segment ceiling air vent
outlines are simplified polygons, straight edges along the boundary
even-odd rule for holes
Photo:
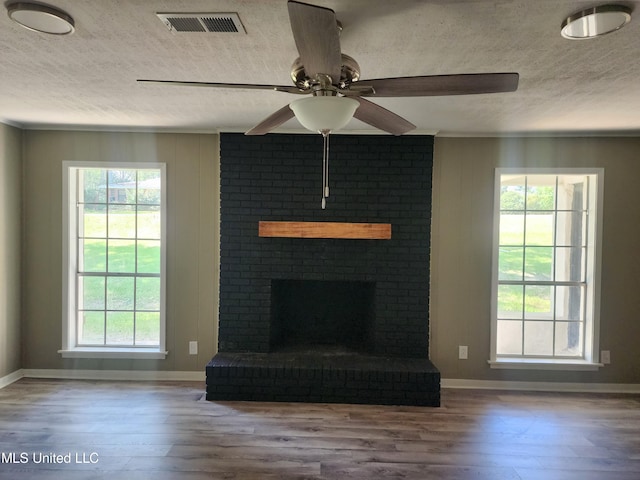
[[[181,33],[184,32],[200,32],[223,33],[246,33],[244,28],[237,13],[156,13],[158,17],[169,30]]]

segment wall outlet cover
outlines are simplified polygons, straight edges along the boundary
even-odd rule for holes
[[[468,346],[459,346],[459,359],[468,359]]]

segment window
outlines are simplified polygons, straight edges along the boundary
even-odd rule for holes
[[[552,170],[523,170],[497,169],[496,176],[494,261],[493,268],[491,364],[495,367],[528,367],[545,365],[549,368],[574,366],[592,368],[597,364],[598,294],[598,275],[603,171],[578,169]]]
[[[165,358],[165,338],[165,166],[161,164],[116,164],[64,162],[63,262],[64,274],[63,282],[64,300],[62,355],[68,357]]]

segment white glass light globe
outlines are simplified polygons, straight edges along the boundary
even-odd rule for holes
[[[309,130],[317,132],[328,132],[338,130],[346,125],[350,121],[360,104],[357,100],[348,97],[328,96],[315,96],[297,100],[291,103],[290,106],[299,122]]]

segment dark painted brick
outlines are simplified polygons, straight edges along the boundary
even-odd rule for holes
[[[268,352],[270,348],[270,279],[306,279],[377,282],[375,301],[377,309],[372,353],[396,357],[428,358],[429,264],[433,136],[335,135],[331,138],[330,178],[331,194],[325,211],[320,208],[322,140],[319,135],[271,135],[247,137],[242,134],[223,133],[220,140],[221,162],[221,264],[219,352]],[[288,220],[392,223],[391,241],[285,239],[262,239],[257,236],[258,220]]]

